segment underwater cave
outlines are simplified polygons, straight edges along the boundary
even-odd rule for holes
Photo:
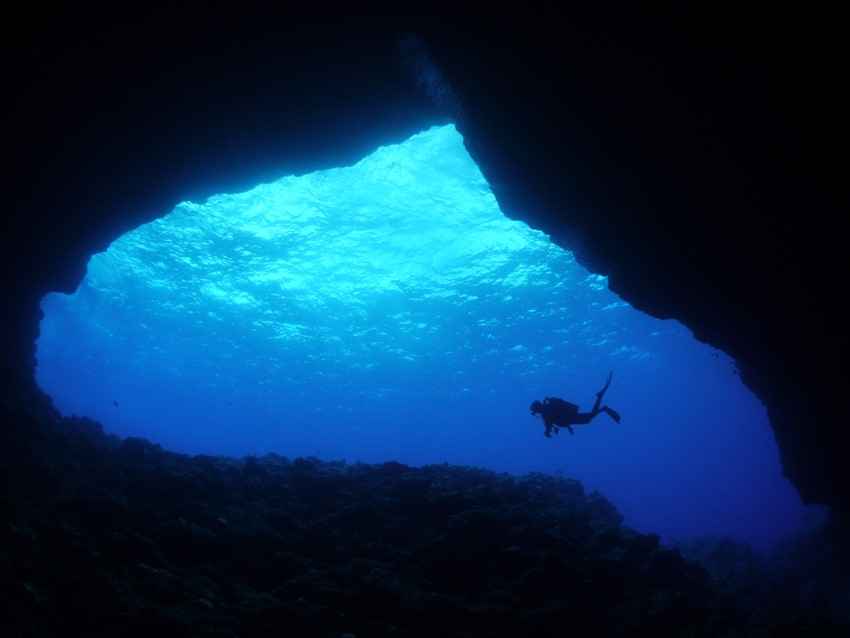
[[[310,456],[372,463],[394,460],[413,465],[444,463],[472,465],[509,473],[545,472],[574,477],[611,499],[632,527],[671,540],[702,534],[725,535],[766,547],[801,526],[806,510],[783,475],[764,406],[743,385],[729,356],[698,341],[676,320],[657,320],[636,310],[608,289],[606,276],[589,272],[545,234],[505,215],[453,124],[427,129],[401,143],[381,147],[354,165],[278,179],[239,193],[215,195],[202,202],[184,201],[164,216],[126,233],[90,260],[84,280],[73,294],[50,293],[43,299],[36,379],[64,415],[90,416],[116,435],[143,437],[188,454]],[[619,425],[601,414],[591,424],[546,440],[541,422],[528,413],[531,400],[557,395],[588,409],[610,370],[615,375],[605,400],[624,416]]]

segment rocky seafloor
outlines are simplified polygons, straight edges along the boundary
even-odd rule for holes
[[[0,435],[0,604],[3,636],[296,636],[334,638],[401,636],[562,636],[590,632],[597,636],[710,636],[849,635],[816,591],[803,601],[799,595],[799,571],[769,572],[753,568],[732,579],[733,566],[753,560],[729,549],[692,545],[685,553],[703,562],[685,560],[679,550],[661,546],[657,536],[637,533],[623,526],[620,514],[602,495],[586,493],[579,482],[537,473],[519,477],[447,464],[411,467],[392,462],[372,466],[274,455],[243,459],[175,454],[144,440],[106,435],[99,424],[85,419],[61,418],[47,405],[24,410],[3,407]]]

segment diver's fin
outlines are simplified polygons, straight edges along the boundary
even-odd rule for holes
[[[616,422],[619,423],[621,422],[621,417],[619,413],[611,408],[606,406],[603,410]]]

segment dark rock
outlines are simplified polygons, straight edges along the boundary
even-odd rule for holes
[[[175,455],[143,441],[135,440],[105,449],[90,463],[77,463],[69,484],[52,483],[55,495],[33,509],[23,492],[11,494],[5,510],[12,522],[3,533],[3,593],[17,605],[7,613],[9,627],[42,627],[41,634],[84,632],[94,635],[194,632],[198,635],[265,635],[282,626],[307,637],[353,632],[359,635],[546,636],[569,620],[594,622],[600,635],[617,634],[624,627],[653,627],[662,634],[683,623],[708,636],[719,626],[745,627],[751,607],[733,601],[724,587],[710,582],[706,571],[659,544],[658,537],[622,529],[618,513],[599,494],[586,495],[577,482],[538,474],[520,477],[445,465],[416,468],[396,464],[347,466],[305,458],[286,465],[275,459],[232,460]],[[59,433],[42,455],[48,461],[54,452],[70,464],[87,450],[66,445]],[[823,620],[812,601],[795,616],[784,614],[785,625],[804,615]],[[266,474],[246,476],[245,468],[254,464]],[[767,610],[765,593],[754,605],[752,609]]]
[[[842,139],[841,59],[826,21],[811,30],[819,40],[787,46],[787,33],[804,33],[806,17],[797,11],[781,28],[765,29],[762,11],[687,21],[628,10],[563,18],[514,10],[448,18],[338,20],[336,26],[206,9],[139,9],[130,21],[77,5],[45,13],[35,4],[36,18],[20,17],[5,39],[5,147],[13,161],[4,176],[9,209],[0,239],[7,304],[0,318],[0,451],[3,623],[7,635],[269,635],[284,630],[302,636],[557,635],[586,620],[602,635],[646,634],[742,635],[753,626],[767,634],[839,635],[846,602],[846,515],[747,581],[764,587],[717,583],[648,537],[625,530],[615,509],[574,482],[535,475],[516,480],[470,468],[338,465],[312,458],[235,460],[175,455],[141,439],[116,440],[87,419],[61,419],[33,382],[40,298],[48,291],[71,291],[83,276],[86,260],[123,232],[187,199],[203,199],[212,188],[235,191],[269,172],[299,172],[351,163],[380,143],[398,141],[430,124],[455,121],[504,210],[551,234],[636,308],[679,320],[705,340],[735,357],[744,380],[767,405],[785,471],[804,497],[850,512],[850,464],[846,463],[846,419],[840,398],[846,384],[847,337],[842,314],[829,303],[846,280],[844,237],[829,220],[846,209],[828,196],[844,179],[815,143]],[[403,69],[431,68],[450,90],[425,92]],[[403,60],[395,55],[400,32],[419,32],[424,48],[413,40]],[[273,68],[299,69],[280,83],[268,82]],[[240,93],[221,100],[221,86],[242,86]],[[300,598],[285,599],[289,582],[299,586]]]
[[[140,464],[154,459],[159,460],[160,456],[157,452],[161,451],[161,446],[141,438],[135,437],[129,437],[124,439],[119,448],[119,452],[124,458],[128,462],[135,464]]]
[[[630,9],[615,20],[584,5],[567,19],[525,11],[466,16],[340,20],[338,26],[301,20],[273,20],[245,9],[235,21],[227,12],[151,9],[122,24],[110,13],[69,12],[55,15],[50,26],[35,18],[6,41],[13,98],[4,103],[12,168],[4,175],[15,212],[2,236],[3,280],[12,291],[2,322],[2,404],[23,407],[32,418],[56,416],[32,380],[41,295],[52,290],[70,292],[83,276],[87,259],[123,232],[189,198],[202,199],[213,188],[233,191],[269,172],[298,172],[350,163],[379,143],[399,140],[429,124],[455,121],[505,212],[549,233],[591,269],[608,276],[611,287],[636,307],[660,317],[679,319],[700,338],[735,356],[743,379],[767,404],[786,472],[807,500],[850,509],[850,465],[843,462],[843,413],[835,401],[812,401],[811,396],[837,396],[846,382],[847,337],[841,313],[823,301],[841,287],[846,271],[842,233],[825,232],[844,210],[837,169],[817,147],[817,141],[842,139],[846,101],[836,83],[839,37],[824,37],[790,48],[779,34],[796,30],[799,16],[774,16],[787,28],[763,29],[759,11],[682,20]],[[263,71],[276,63],[301,70],[280,87],[270,85]],[[227,83],[253,88],[222,102],[219,88]],[[116,93],[128,96],[120,109],[100,110]],[[154,54],[140,44],[152,37],[160,42]],[[185,94],[167,105],[153,96]],[[45,172],[51,176],[50,188],[36,188]],[[208,105],[201,117],[193,105]]]

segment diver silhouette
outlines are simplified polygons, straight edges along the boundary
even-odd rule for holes
[[[530,406],[531,414],[535,416],[539,415],[543,418],[545,425],[545,436],[550,437],[553,430],[558,433],[560,427],[565,427],[574,435],[572,426],[589,424],[599,413],[604,412],[619,424],[621,419],[620,414],[608,406],[600,406],[602,399],[612,380],[613,372],[610,372],[606,382],[600,391],[596,393],[596,400],[591,412],[580,412],[577,405],[556,397],[546,397],[542,402],[535,399]]]

